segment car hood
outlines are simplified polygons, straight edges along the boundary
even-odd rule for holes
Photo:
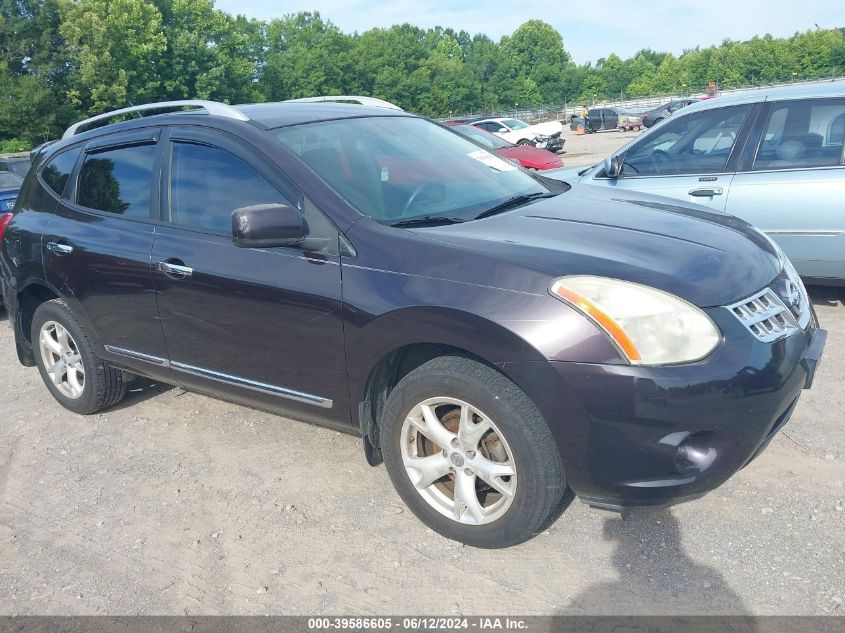
[[[549,165],[554,166],[558,166],[562,165],[562,160],[555,154],[547,150],[529,146],[515,146],[513,147],[504,147],[496,150],[499,154],[526,164],[531,167],[537,167]]]
[[[602,188],[577,184],[571,190],[553,198],[541,199],[514,210],[480,220],[416,230],[436,240],[522,265],[553,278],[566,275],[595,275],[631,281],[664,290],[702,307],[726,305],[751,295],[771,282],[782,269],[782,261],[773,243],[747,223],[732,216],[712,213],[703,207],[681,204],[671,199],[630,192],[609,192]]]
[[[570,184],[579,183],[583,176],[579,175],[579,172],[586,170],[593,169],[589,166],[585,165],[578,165],[576,166],[564,167],[548,170],[541,175],[546,178],[550,178],[566,182]]]
[[[515,134],[524,131],[529,131],[533,133],[550,136],[563,131],[563,124],[559,121],[548,121],[542,123],[531,125],[528,127],[521,130],[514,130]]]

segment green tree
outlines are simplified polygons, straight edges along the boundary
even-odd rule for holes
[[[331,21],[324,21],[318,12],[302,12],[271,21],[267,28],[265,62],[261,78],[261,90],[267,99],[274,100],[312,96],[324,94],[341,94],[347,92],[353,75],[351,59],[352,38],[341,32]]]
[[[502,45],[504,54],[512,58],[516,75],[521,80],[530,79],[536,87],[537,95],[535,103],[560,103],[564,92],[564,76],[571,65],[571,58],[564,48],[562,36],[550,25],[540,20],[530,20],[516,29],[510,38],[503,38]],[[523,81],[519,90],[526,90],[527,84]]]
[[[74,70],[72,84],[66,92],[69,100],[87,112],[95,112],[124,106],[128,103],[155,101],[162,93],[162,73],[168,43],[163,32],[162,15],[156,6],[144,0],[82,0],[71,5],[59,31],[68,43],[68,59]]]
[[[222,11],[215,10],[213,0],[160,0],[157,4],[162,15],[163,29],[167,45],[161,68],[162,95],[169,99],[199,98],[228,102],[250,102],[260,99],[257,81],[257,66],[261,51],[261,30],[258,22],[234,17]]]

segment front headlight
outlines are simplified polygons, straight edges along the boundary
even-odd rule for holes
[[[659,365],[691,362],[702,359],[714,350],[721,338],[718,328],[702,310],[688,302],[671,294],[643,285],[609,278],[588,276],[572,276],[556,279],[549,288],[551,294],[576,308],[603,330],[632,364],[647,365]]]

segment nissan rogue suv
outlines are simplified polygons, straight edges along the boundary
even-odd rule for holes
[[[605,508],[673,503],[714,489],[756,456],[789,418],[803,389],[810,387],[825,340],[799,276],[773,241],[741,220],[655,196],[561,183],[530,174],[446,128],[402,111],[334,103],[292,103],[231,106],[209,102],[177,102],[134,107],[82,121],[38,154],[12,212],[0,215],[0,279],[20,362],[37,368],[54,399],[74,413],[91,414],[118,403],[134,375],[360,434],[369,464],[383,463],[399,495],[425,524],[449,538],[482,547],[502,547],[525,541],[560,515],[572,491],[586,503]],[[129,113],[149,115],[109,125],[110,117]]]

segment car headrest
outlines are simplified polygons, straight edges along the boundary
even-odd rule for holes
[[[786,160],[786,161],[798,159],[804,154],[806,148],[804,143],[797,139],[790,139],[780,143],[776,149],[776,155],[778,160]]]

